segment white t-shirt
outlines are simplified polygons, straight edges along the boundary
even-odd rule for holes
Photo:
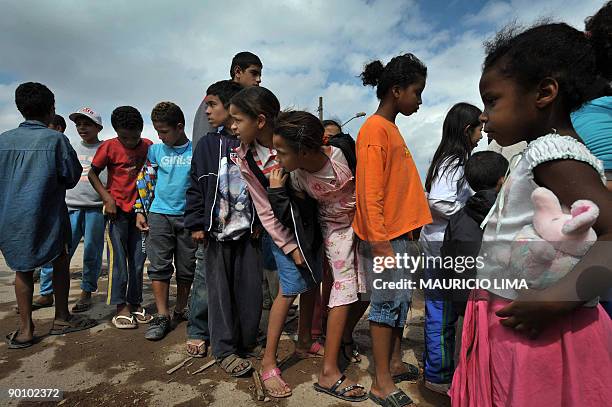
[[[431,255],[440,255],[440,249],[448,222],[450,216],[460,210],[474,193],[465,180],[461,181],[464,174],[464,168],[461,166],[454,170],[449,169],[452,163],[444,162],[439,169],[438,176],[432,181],[430,192],[426,194],[430,208],[433,221],[429,224],[424,226],[421,232],[419,240],[422,244],[424,251]]]

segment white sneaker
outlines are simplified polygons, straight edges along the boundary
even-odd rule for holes
[[[450,388],[450,383],[434,383],[429,381],[425,381],[425,387],[430,390],[437,393],[445,395],[449,395],[447,394]]]

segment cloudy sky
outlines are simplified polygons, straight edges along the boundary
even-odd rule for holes
[[[544,17],[563,21],[583,30],[584,18],[593,14],[603,4],[602,0],[325,0],[304,0],[144,1],[140,0],[72,1],[20,1],[0,0],[2,34],[0,38],[0,132],[14,127],[22,120],[14,104],[14,90],[19,83],[27,81],[43,82],[56,94],[56,111],[67,119],[69,113],[82,106],[90,106],[101,113],[105,127],[101,134],[102,138],[114,137],[109,115],[115,107],[128,104],[138,108],[145,119],[144,136],[158,141],[149,119],[150,110],[159,101],[170,100],[182,107],[187,117],[187,131],[190,136],[194,114],[209,84],[229,77],[229,65],[233,55],[244,49],[258,54],[264,65],[262,85],[275,92],[282,106],[316,111],[319,96],[323,96],[325,116],[345,121],[359,111],[374,112],[378,103],[372,88],[362,86],[358,76],[366,62],[379,58],[385,63],[394,55],[411,51],[429,67],[422,108],[414,116],[398,118],[398,124],[423,176],[441,136],[442,122],[447,111],[455,102],[466,101],[481,106],[478,84],[483,58],[482,43],[498,29],[513,20],[527,25]],[[346,129],[355,137],[364,118],[352,120]],[[72,141],[79,138],[70,121],[67,132]]]

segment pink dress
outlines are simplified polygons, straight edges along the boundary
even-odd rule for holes
[[[534,340],[502,325],[494,313],[511,302],[482,290],[472,292],[464,317],[460,358],[449,393],[452,406],[486,407],[491,406],[546,407],[598,407],[612,405],[612,386],[610,382],[612,375],[612,321],[600,305],[596,307],[581,307],[549,326]]]
[[[325,254],[333,274],[333,283],[328,306],[333,307],[349,304],[358,301],[358,293],[366,292],[365,275],[359,272],[356,264],[357,258],[355,254],[356,246],[355,234],[351,226],[356,209],[355,190],[355,180],[341,150],[335,147],[331,146],[325,150],[330,160],[319,172],[312,173],[299,169],[292,172],[292,184],[298,190],[302,190],[319,202],[319,215],[324,241]]]
[[[452,406],[472,407],[496,406],[539,407],[612,406],[612,322],[601,306],[579,308],[549,324],[535,340],[501,324],[495,312],[511,303],[519,294],[517,290],[491,288],[491,292],[474,290],[466,307],[459,360],[449,393]],[[477,271],[480,278],[507,278],[509,256],[495,255],[494,249],[509,247],[509,243],[505,245],[485,246],[494,242],[510,242],[525,225],[532,224],[533,206],[529,197],[538,184],[534,181],[533,169],[543,163],[559,159],[571,159],[590,164],[604,178],[601,164],[584,145],[572,138],[551,134],[532,141],[524,151],[512,160],[510,173],[491,212],[483,238],[485,266]]]

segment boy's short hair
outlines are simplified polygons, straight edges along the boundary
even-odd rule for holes
[[[481,151],[473,154],[468,160],[465,166],[465,176],[468,183],[472,190],[476,192],[483,190],[492,189],[496,187],[500,178],[504,177],[509,165],[508,160],[500,154],[493,151]]]
[[[60,127],[65,130],[67,126],[66,127],[66,122],[64,118],[60,115],[56,113],[51,123],[53,125],[56,127]]]
[[[49,114],[55,104],[54,95],[45,85],[35,82],[27,82],[19,85],[15,92],[15,102],[18,109],[25,119],[34,119],[43,117]]]
[[[142,131],[144,124],[143,119],[139,111],[135,108],[131,106],[120,106],[115,109],[112,113],[111,118],[111,122],[112,126],[115,130],[120,129],[133,130]]]
[[[179,123],[185,124],[185,120],[183,112],[178,105],[168,101],[164,101],[157,104],[153,109],[151,113],[151,118],[152,122],[162,122],[172,127],[176,128]]]
[[[213,95],[218,97],[226,109],[228,109],[232,97],[243,89],[241,85],[231,80],[223,80],[213,84],[209,86],[207,90],[206,95]]]
[[[263,68],[262,62],[258,56],[248,51],[243,51],[245,52],[240,52],[234,56],[231,63],[230,72],[230,77],[233,79],[235,75],[235,69],[237,66],[241,68],[241,70],[246,70],[249,66],[254,65]]]

